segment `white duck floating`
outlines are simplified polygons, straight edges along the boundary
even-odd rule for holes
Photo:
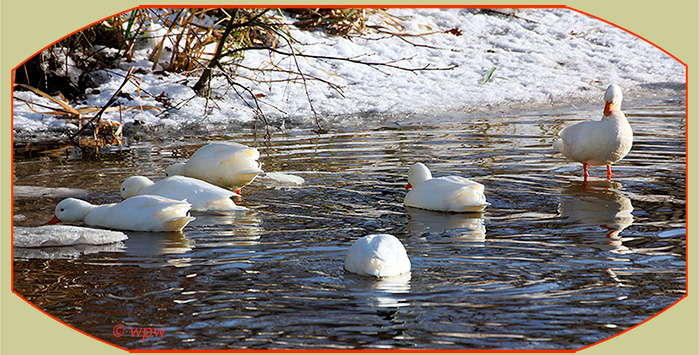
[[[347,271],[362,275],[368,275],[378,277],[384,277],[395,276],[409,272],[411,268],[411,264],[406,251],[399,239],[392,235],[388,234],[372,234],[361,238],[355,241],[350,247],[346,256],[344,266]]]
[[[623,98],[622,90],[618,85],[612,84],[607,89],[604,96],[605,105],[602,119],[597,121],[584,121],[565,128],[559,132],[560,138],[555,140],[553,146],[560,151],[569,159],[583,164],[585,181],[588,177],[587,166],[607,166],[607,179],[611,180],[611,164],[615,163],[624,158],[631,149],[633,141],[633,133],[630,125],[621,109],[621,105]]]
[[[173,164],[165,170],[167,176],[182,175],[203,180],[218,186],[236,191],[240,194],[240,189],[251,182],[262,172],[261,165],[258,161],[260,155],[258,150],[238,143],[226,142],[218,142],[208,144],[200,148],[184,163]]]
[[[484,186],[481,184],[462,177],[452,176],[433,178],[429,169],[423,163],[416,163],[409,168],[407,189],[411,189],[404,199],[405,206],[437,211],[452,212],[482,212],[489,203],[486,200],[484,193]]]
[[[121,196],[125,199],[138,195],[155,195],[164,197],[175,200],[185,200],[192,205],[191,210],[196,211],[234,211],[249,210],[245,207],[236,205],[231,198],[233,196],[240,196],[231,191],[198,179],[181,176],[171,176],[155,183],[147,177],[141,176],[133,176],[124,180],[120,188]]]
[[[90,226],[121,230],[154,232],[163,231],[180,231],[195,218],[188,215],[191,205],[185,201],[177,201],[158,196],[148,195],[141,195],[129,198],[119,203],[100,205],[94,205],[81,199],[68,198],[61,201],[55,208],[55,217],[45,224],[52,224],[60,222],[82,222]]]

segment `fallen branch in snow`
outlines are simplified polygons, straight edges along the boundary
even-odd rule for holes
[[[292,50],[292,55],[297,72],[300,76],[302,81],[307,100],[312,111],[314,115],[314,120],[316,125],[318,129],[318,133],[324,132],[323,128],[322,128],[318,119],[318,114],[313,105],[312,100],[308,91],[307,81],[305,76],[298,63],[297,57]],[[280,36],[286,41],[290,48],[293,48],[292,44],[288,36]],[[273,30],[276,34],[281,35],[278,32]]]
[[[339,95],[343,98],[345,98],[343,90],[341,86],[330,81],[313,75],[305,74],[306,78],[311,80],[320,82],[327,85]],[[275,69],[253,68],[247,67],[243,65],[238,65],[238,67],[254,72],[262,72],[260,73],[269,72],[274,73],[297,74],[296,72],[282,68],[271,62]],[[258,83],[269,83],[290,82],[294,82],[297,80],[293,78],[279,79],[269,79],[261,80],[251,77],[244,76],[238,73],[236,75],[247,80]],[[335,74],[327,73],[331,76]],[[279,110],[280,112],[284,111]]]
[[[403,36],[402,36],[398,34],[389,34],[390,36],[395,37],[415,47],[426,48],[438,50],[452,51],[457,52],[461,52],[458,50],[452,49],[448,49],[432,46],[424,44],[420,44],[410,41]]]
[[[532,20],[528,19],[518,16],[517,15],[493,9],[481,9],[480,11],[485,14],[493,14],[508,17],[510,17],[523,20],[529,23],[539,24],[537,23],[539,22]]]
[[[320,55],[315,55],[282,51],[271,47],[244,47],[229,51],[225,54],[231,54],[234,52],[249,50],[267,50],[279,54],[289,56],[295,56],[307,58],[332,60],[343,61],[359,64],[370,66],[388,67],[391,68],[406,71],[416,72],[423,71],[436,71],[453,70],[459,66],[455,64],[445,67],[432,67],[428,64],[422,67],[416,67],[410,68],[392,64],[390,63],[408,59],[410,58],[402,58],[394,60],[390,62],[375,62],[363,61],[350,58],[339,57]]]

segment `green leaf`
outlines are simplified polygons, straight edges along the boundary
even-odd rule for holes
[[[494,65],[488,72],[485,77],[481,84],[481,86],[485,85],[490,79],[492,76],[492,75],[496,68]]]

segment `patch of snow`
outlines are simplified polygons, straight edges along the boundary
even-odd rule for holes
[[[252,88],[268,120],[292,122],[302,126],[312,126],[315,119],[306,95],[306,88],[321,121],[327,123],[333,116],[354,115],[353,120],[341,120],[343,125],[361,125],[372,119],[371,114],[404,115],[427,113],[437,114],[458,111],[487,113],[519,109],[575,108],[578,104],[600,103],[606,87],[611,83],[621,85],[627,103],[635,98],[679,96],[684,95],[686,69],[681,63],[652,44],[610,24],[569,9],[519,9],[508,16],[489,14],[478,9],[394,8],[386,11],[400,20],[408,34],[433,33],[428,35],[403,37],[374,33],[362,38],[329,37],[320,31],[303,31],[291,25],[290,35],[302,43],[293,46],[303,54],[351,58],[367,62],[388,63],[405,68],[452,68],[448,70],[411,71],[382,66],[369,66],[344,61],[286,57],[262,51],[246,51],[242,66],[255,69],[277,67],[303,72],[307,78],[315,76],[334,82],[337,88],[309,79],[304,84],[301,78],[287,73],[238,69],[236,83]],[[100,86],[97,94],[89,94],[86,104],[100,106],[105,104],[120,85],[128,67],[136,66],[149,74],[137,74],[141,85],[127,84],[124,91],[134,99],[120,99],[122,105],[151,105],[163,107],[156,97],[168,100],[175,108],[161,113],[151,110],[122,112],[123,123],[138,122],[153,126],[178,127],[206,124],[249,124],[255,120],[256,112],[251,96],[218,76],[211,83],[212,90],[210,98],[198,97],[191,88],[199,77],[173,73],[161,74],[151,73],[152,65],[148,58],[153,49],[152,43],[137,50],[133,62],[122,61],[121,68],[98,73]],[[14,101],[14,132],[36,132],[68,127],[68,121],[32,111],[22,102]],[[28,92],[15,92],[16,97],[53,106],[48,100]],[[111,112],[103,116],[119,123],[119,112]],[[493,66],[495,70],[489,81],[480,85]],[[288,45],[284,44],[278,49],[289,52]],[[152,30],[163,32],[154,25]]]

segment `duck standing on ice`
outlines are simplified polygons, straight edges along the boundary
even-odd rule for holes
[[[567,127],[560,131],[559,138],[554,141],[553,147],[559,150],[569,159],[583,164],[585,182],[588,178],[587,166],[607,166],[607,180],[611,180],[611,164],[615,163],[624,158],[630,151],[633,141],[633,133],[630,125],[621,109],[621,104],[623,97],[621,88],[615,84],[610,84],[604,95],[605,106],[601,120],[595,121],[585,121]]]

